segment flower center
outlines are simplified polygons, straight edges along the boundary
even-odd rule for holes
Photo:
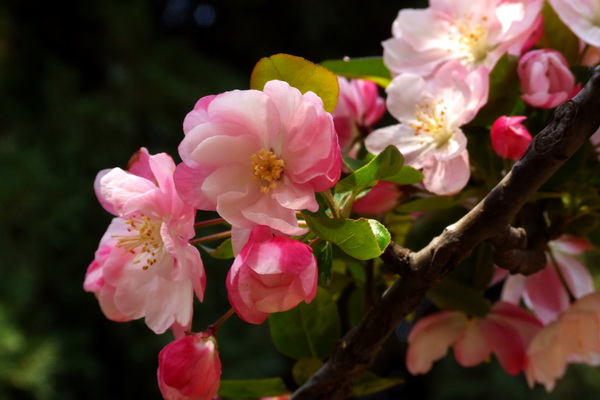
[[[276,181],[280,180],[285,166],[285,162],[277,157],[272,150],[267,151],[263,149],[251,156],[252,165],[252,169],[254,176],[253,178],[261,181],[261,193],[267,193],[272,189],[276,187]]]
[[[447,114],[447,108],[444,104],[443,98],[439,100],[435,99],[425,99],[423,102],[415,106],[415,120],[409,124],[414,130],[415,136],[424,135],[433,138],[437,149],[446,144],[453,136],[453,131],[448,127]]]
[[[160,233],[161,222],[149,218],[142,214],[137,214],[128,218],[125,223],[129,226],[126,231],[134,233],[131,235],[118,235],[112,236],[119,238],[116,247],[120,247],[129,252],[136,255],[133,262],[134,264],[143,263],[143,269],[146,270],[157,262],[157,253],[161,251],[163,246],[163,242]]]
[[[471,63],[479,64],[485,60],[490,49],[487,41],[488,37],[488,29],[486,25],[488,18],[484,16],[480,17],[480,24],[473,18],[473,14],[465,14],[462,19],[451,21],[451,25],[453,32],[449,37],[450,41],[448,52],[456,53],[461,58]]]

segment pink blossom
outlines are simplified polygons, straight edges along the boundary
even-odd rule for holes
[[[425,9],[402,9],[391,27],[393,37],[383,42],[385,63],[394,75],[408,73],[428,76],[445,63],[451,60],[458,60],[470,70],[483,66],[491,70],[500,57],[508,51],[513,50],[518,54],[538,26],[537,23],[543,0],[481,0],[477,1],[461,0],[429,0],[430,7]]]
[[[296,235],[306,231],[298,227],[295,211],[305,209],[316,211],[318,206],[314,193],[330,188],[338,181],[341,170],[341,155],[331,115],[324,110],[322,100],[311,91],[304,94],[282,81],[269,81],[263,91],[251,90],[228,92],[200,100],[184,122],[185,136],[178,149],[183,161],[175,171],[175,181],[181,197],[189,204],[201,210],[215,210],[232,225],[249,229],[257,225],[267,225],[285,234]]]
[[[526,127],[520,123],[527,118],[523,116],[516,116],[510,117],[506,116],[502,116],[495,121],[492,126],[490,132],[493,149],[499,156],[506,159],[510,158],[516,161],[523,155],[531,142],[532,138]]]
[[[573,255],[580,254],[591,246],[585,239],[565,235],[549,243],[551,255],[548,254],[546,267],[537,273],[527,276],[516,274],[508,277],[504,285],[501,298],[506,301],[517,305],[522,297],[525,303],[544,324],[554,321],[560,313],[566,310],[570,304],[570,296],[580,298],[594,291],[593,280],[587,268]]]
[[[424,185],[427,190],[443,195],[460,191],[466,184],[470,175],[468,156],[466,149],[467,140],[460,127],[473,119],[478,111],[487,102],[488,86],[488,71],[482,67],[470,73],[458,62],[444,64],[432,78],[427,80],[417,75],[405,73],[395,78],[387,89],[388,96],[387,101],[388,110],[401,123],[376,130],[366,138],[365,145],[370,152],[377,154],[384,150],[388,145],[395,145],[404,156],[407,165],[423,170],[425,176]]]
[[[575,79],[569,68],[567,61],[561,53],[551,49],[541,49],[528,52],[520,59],[517,70],[520,80],[522,92],[522,98],[524,102],[534,107],[545,108],[553,108],[570,99],[581,89],[581,84],[575,84]]]
[[[530,314],[516,306],[505,302],[498,302],[492,308],[491,312],[483,318],[469,318],[460,311],[443,311],[420,319],[413,328],[408,339],[409,345],[407,355],[407,368],[413,374],[427,373],[431,368],[432,363],[444,357],[449,347],[453,346],[456,360],[461,365],[466,367],[478,365],[494,353],[505,371],[510,374],[518,374],[525,366],[525,353],[528,345],[533,337],[542,326],[540,322]]]
[[[264,322],[270,313],[285,311],[294,307],[302,301],[310,302],[315,297],[317,288],[317,268],[316,261],[309,246],[299,241],[282,236],[273,236],[271,229],[265,226],[257,226],[252,231],[248,241],[240,253],[236,257],[227,277],[226,284],[230,303],[240,318],[250,323],[257,324]]]
[[[208,334],[203,333],[185,336],[170,343],[160,351],[157,375],[160,390],[165,400],[212,400],[216,395],[220,385],[221,365],[217,350],[216,339]]]
[[[385,103],[383,98],[379,96],[377,85],[370,81],[358,79],[350,80],[342,77],[338,77],[338,81],[340,90],[337,104],[332,114],[334,120],[335,128],[338,134],[340,146],[343,150],[347,150],[351,147],[352,143],[361,133],[366,134],[372,126],[378,122],[385,112]]]
[[[593,46],[600,46],[600,3],[596,0],[548,0],[560,18],[580,39]]]
[[[536,382],[542,383],[549,392],[555,387],[555,381],[563,376],[569,363],[583,363],[594,366],[600,365],[600,293],[594,292],[581,298],[575,302],[555,321],[548,325],[534,337],[528,349],[528,362],[526,368],[526,374],[529,385],[533,387]]]
[[[352,211],[359,214],[367,216],[373,216],[382,214],[395,208],[399,203],[402,193],[398,185],[392,182],[384,181],[379,181],[367,194],[355,201],[352,207]]]
[[[128,172],[118,168],[101,171],[96,178],[95,187],[98,199],[106,209],[116,215],[102,238],[94,260],[87,269],[84,285],[84,289],[95,294],[105,315],[111,320],[124,321],[145,317],[146,324],[156,333],[161,333],[176,323],[187,328],[191,322],[194,293],[202,301],[205,284],[204,270],[198,250],[187,242],[194,236],[195,210],[181,201],[175,190],[172,175],[176,165],[168,154],[149,155],[143,147],[132,159]]]

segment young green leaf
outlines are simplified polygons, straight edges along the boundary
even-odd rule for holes
[[[351,256],[360,260],[366,260],[378,257],[384,251],[391,239],[389,232],[382,224],[375,220],[361,218],[357,220],[345,219],[315,218],[303,212],[305,220],[313,232],[323,239],[335,244],[346,253]]]
[[[332,253],[332,247],[331,243],[323,240],[318,240],[312,247],[317,262],[319,273],[319,284],[325,287],[329,286],[332,278],[332,262],[333,258]]]
[[[346,177],[337,183],[335,187],[335,193],[341,193],[348,192],[357,189],[375,184],[379,180],[386,180],[400,173],[404,163],[404,158],[398,149],[394,146],[389,145],[382,152],[362,167],[351,173]]]
[[[390,177],[385,178],[384,180],[393,182],[402,185],[408,185],[415,184],[420,182],[425,178],[422,172],[411,167],[410,166],[404,165],[397,174]]]
[[[331,296],[325,289],[319,288],[316,297],[310,304],[302,303],[289,311],[270,314],[268,319],[272,340],[276,348],[283,354],[294,359],[310,358],[323,359],[332,351],[340,335],[340,322],[337,307]]]
[[[277,54],[270,57],[262,58],[255,66],[252,72],[250,82],[250,88],[258,90],[262,90],[267,82],[271,80],[281,80],[298,89],[303,93],[311,91],[318,95],[323,100],[325,111],[332,112],[337,103],[339,91],[339,87],[336,75],[329,70],[321,66],[315,64],[303,58],[286,54]]]
[[[230,259],[234,257],[232,246],[231,238],[228,238],[220,244],[214,250],[208,249],[210,248],[205,248],[210,256],[219,259]]]
[[[372,81],[384,88],[388,86],[392,79],[390,71],[385,65],[381,57],[367,57],[365,58],[361,58],[337,60],[327,60],[322,62],[321,65],[337,74],[338,75],[354,79],[363,79]]]

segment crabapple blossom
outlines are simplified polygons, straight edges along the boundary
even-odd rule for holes
[[[392,26],[392,38],[383,42],[384,52],[384,62],[394,75],[405,73],[417,74],[423,76],[430,76],[435,70],[448,61],[457,60],[470,70],[483,66],[491,70],[495,64],[507,51],[512,50],[518,55],[535,30],[539,28],[539,17],[543,0],[481,0],[477,1],[463,0],[431,0],[427,9],[402,9]]]
[[[444,357],[449,347],[453,346],[456,360],[461,365],[466,367],[478,365],[494,353],[505,371],[510,374],[518,374],[525,366],[525,354],[528,344],[536,333],[541,329],[542,325],[535,317],[515,305],[504,302],[497,302],[484,318],[469,318],[463,313],[459,311],[443,311],[422,318],[415,324],[408,338],[407,367],[412,375],[428,372],[432,368],[432,363]]]
[[[337,134],[338,134],[340,147],[344,150],[348,151],[353,142],[361,133],[366,134],[370,128],[378,122],[385,112],[385,100],[379,96],[377,85],[373,82],[360,79],[349,80],[343,77],[338,77],[338,81],[340,90],[337,104],[332,114]]]
[[[596,0],[548,0],[559,17],[581,40],[593,46],[600,46],[600,3]]]
[[[425,188],[434,193],[442,195],[458,192],[466,185],[470,175],[468,155],[466,149],[467,140],[460,127],[471,121],[487,100],[489,78],[487,69],[482,67],[470,72],[457,61],[447,63],[437,71],[431,79],[426,80],[420,76],[406,73],[395,78],[386,90],[388,95],[387,102],[388,111],[401,123],[373,131],[365,140],[365,145],[370,152],[377,154],[384,150],[388,145],[395,145],[404,156],[406,164],[418,169],[423,169]]]
[[[314,194],[332,187],[338,181],[341,171],[341,154],[331,115],[324,110],[322,100],[312,92],[303,93],[282,81],[269,81],[262,90],[235,90],[200,100],[184,121],[185,136],[178,149],[184,163],[177,165],[175,180],[180,196],[189,204],[201,210],[215,210],[228,222],[241,228],[250,229],[257,225],[266,225],[284,234],[297,235],[306,231],[298,227],[295,211],[302,209],[315,211],[319,208]]]
[[[173,181],[174,162],[166,153],[151,155],[143,148],[131,159],[128,172],[118,168],[100,171],[95,182],[96,194],[101,204],[110,212],[116,215],[102,238],[94,260],[87,269],[84,285],[84,289],[95,294],[106,317],[116,321],[126,321],[143,317],[148,327],[157,333],[161,333],[173,325],[178,324],[185,328],[191,323],[194,293],[202,301],[205,284],[204,270],[198,250],[187,241],[194,236],[195,210],[178,197]]]
[[[581,84],[575,84],[575,79],[569,68],[567,61],[561,53],[551,49],[541,49],[528,52],[519,60],[517,71],[519,76],[522,92],[522,98],[524,102],[532,106],[542,108],[553,108],[570,99],[581,89]]]
[[[528,360],[525,372],[530,387],[534,386],[535,382],[543,383],[547,391],[551,391],[555,385],[555,381],[563,376],[569,363],[583,363],[593,366],[600,366],[600,292],[593,292],[581,298],[575,302],[553,322],[543,328],[533,339],[527,351]]]
[[[522,116],[501,116],[492,125],[490,134],[493,149],[499,156],[506,159],[510,158],[516,161],[524,154],[532,139],[531,135],[525,126],[520,123],[528,117]]]
[[[157,372],[157,376],[160,390],[165,400],[212,400],[216,395],[220,385],[221,365],[217,350],[216,338],[205,332],[192,335],[187,335],[170,343],[159,352],[159,364]]]
[[[545,325],[556,319],[558,315],[569,307],[571,297],[580,298],[594,291],[593,279],[585,266],[573,256],[581,253],[590,248],[590,244],[587,240],[567,235],[563,235],[558,239],[549,243],[550,250],[547,256],[547,265],[540,271],[528,276],[518,274],[509,276],[506,280],[500,297],[504,300],[517,305],[522,297],[525,303]]]
[[[247,242],[242,250],[236,257],[227,277],[226,284],[230,303],[240,318],[250,323],[257,324],[264,322],[270,313],[290,310],[302,301],[310,302],[315,297],[317,288],[317,264],[311,248],[302,242],[283,236],[274,236],[271,229],[266,226],[258,226],[253,229]]]

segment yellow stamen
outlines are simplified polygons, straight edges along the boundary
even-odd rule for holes
[[[447,109],[442,99],[439,100],[435,99],[430,100],[426,99],[422,103],[415,106],[415,121],[409,124],[414,130],[414,135],[418,136],[422,134],[433,138],[438,149],[446,144],[453,136],[453,131],[448,127],[447,118]]]
[[[131,235],[114,235],[112,236],[119,239],[116,246],[122,248],[126,251],[136,255],[133,262],[135,264],[143,262],[142,268],[146,270],[157,262],[157,254],[162,250],[163,242],[160,233],[161,222],[150,219],[143,214],[136,214],[128,218],[125,223],[130,226],[127,229],[128,232],[138,232]]]
[[[276,187],[276,181],[280,180],[284,170],[285,162],[277,157],[272,150],[267,151],[267,150],[262,149],[251,156],[253,178],[261,181],[261,193],[267,193],[272,189]]]

